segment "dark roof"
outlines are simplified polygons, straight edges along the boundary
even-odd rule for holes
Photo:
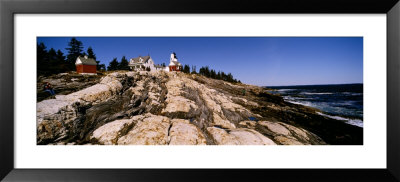
[[[143,63],[146,63],[150,58],[150,56],[142,56],[144,57],[140,56],[139,57],[133,58],[132,57],[133,63],[140,63],[140,58],[144,59],[143,60]]]
[[[84,58],[86,57],[79,56],[79,58],[81,61],[83,65],[97,65],[97,62],[92,58]]]

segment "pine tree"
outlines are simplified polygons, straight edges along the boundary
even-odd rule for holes
[[[106,68],[105,64],[99,64],[98,62],[98,70],[103,71],[107,70],[106,69]]]
[[[225,78],[227,78],[225,73],[222,71],[221,74],[221,79],[225,81],[228,80]]]
[[[108,71],[118,70],[119,64],[117,60],[117,58],[114,58],[109,64],[109,66],[107,68]]]
[[[204,67],[201,67],[199,70],[199,74],[204,76],[205,75],[204,72],[205,72],[204,69],[205,71]]]
[[[49,71],[46,71],[50,74],[60,73],[59,72],[61,71],[58,68],[59,65],[57,63],[57,54],[55,50],[56,49],[51,48],[48,52],[48,64],[46,69]]]
[[[65,58],[66,60],[66,58],[61,50],[58,49],[56,54],[56,58],[58,66],[57,67],[59,68],[59,72],[64,72],[68,71],[68,67]]]
[[[129,70],[129,63],[125,56],[124,55],[121,59],[121,63],[120,61],[118,68],[120,70]]]
[[[227,78],[228,83],[229,82],[233,82],[233,75],[230,73],[228,73]]]
[[[215,70],[211,69],[210,72],[210,77],[215,79],[216,78],[216,74]]]
[[[68,46],[70,47],[66,48],[68,50],[67,61],[68,66],[70,70],[75,70],[75,62],[78,56],[82,56],[84,54],[83,51],[83,45],[81,41],[79,41],[75,38],[71,38],[70,43],[69,41]]]
[[[56,58],[58,62],[61,62],[65,64],[65,58],[66,58],[61,50],[57,50],[56,57]]]
[[[38,76],[46,74],[46,69],[48,65],[48,52],[47,52],[45,44],[41,42],[42,43],[37,44],[37,66]]]
[[[43,63],[47,61],[46,60],[48,57],[48,51],[46,49],[48,48],[44,45],[45,44],[41,42],[41,44],[40,42],[37,46],[37,58],[38,64],[39,62]],[[39,64],[37,65],[39,66]]]
[[[95,61],[96,59],[97,61],[96,56],[93,51],[92,47],[89,47],[87,50],[88,59],[89,58],[93,58]]]
[[[192,66],[192,70],[191,74],[196,74],[197,73],[196,70],[196,66]]]
[[[186,65],[185,63],[183,70],[184,73],[190,73],[190,69],[189,65]]]
[[[57,54],[58,53],[54,50],[56,49],[51,48],[48,52],[48,58],[51,63],[55,61],[57,61],[57,56],[56,58]]]
[[[223,78],[221,76],[221,72],[219,70],[216,76],[217,79],[221,80]]]
[[[206,66],[204,70],[204,74],[206,77],[210,77],[210,71],[208,66]]]

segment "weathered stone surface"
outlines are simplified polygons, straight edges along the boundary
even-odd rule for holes
[[[305,130],[301,129],[298,128],[288,124],[282,123],[280,123],[280,124],[285,126],[293,132],[299,137],[304,140],[309,140],[309,138]]]
[[[220,128],[212,127],[207,128],[207,129],[211,134],[216,142],[220,145],[276,145],[272,140],[254,130],[250,129],[246,129],[242,128],[238,129],[230,130],[229,133],[225,130]]]
[[[173,96],[175,97],[169,96],[168,98],[168,95],[166,101],[167,105],[166,108],[161,112],[166,113],[170,113],[181,112],[185,112],[185,113],[189,112],[191,108],[192,108],[196,109],[197,107],[194,102],[187,99],[181,96]]]
[[[164,101],[167,103],[166,108],[162,109],[162,113],[173,113],[182,112],[187,113],[192,109],[197,109],[197,108],[196,104],[192,101],[182,96],[181,97],[182,91],[183,92],[181,88],[184,87],[185,83],[180,79],[170,79],[166,84],[166,86],[168,90],[167,99]]]
[[[105,84],[100,83],[80,91],[70,94],[72,95],[69,96],[78,98],[88,102],[100,102],[106,100],[114,95],[122,89],[122,85],[118,80],[114,80]]]
[[[266,127],[273,132],[280,135],[290,135],[290,131],[288,129],[281,125],[277,123],[268,121],[259,121],[258,124]]]
[[[48,92],[43,91],[43,86],[46,82],[51,84],[54,90],[57,95],[67,95],[74,92],[78,91],[96,84],[99,83],[101,76],[99,75],[84,75],[64,73],[59,74],[46,77],[40,76],[37,80],[37,101],[39,102],[43,100],[52,99],[53,99]]]
[[[173,119],[172,121],[171,119],[172,125],[169,132],[169,145],[205,145],[206,141],[204,136],[200,130],[194,125],[190,124],[188,120],[178,119]]]
[[[37,143],[40,144],[44,142],[51,141],[57,142],[58,141],[66,137],[67,137],[67,131],[62,122],[63,121],[55,120],[43,120],[39,125],[38,123],[37,132]]]
[[[75,123],[71,124],[69,123],[76,120],[79,112],[87,106],[84,105],[91,105],[105,101],[117,94],[121,90],[122,86],[120,82],[115,78],[111,76],[105,76],[100,83],[76,92],[66,95],[57,95],[55,99],[50,99],[41,101],[37,103],[37,129],[38,133],[37,138],[38,143],[46,143],[46,141],[57,141],[61,139],[67,138],[67,131],[70,129],[66,128]],[[120,73],[117,73],[113,75],[120,75]],[[106,80],[110,82],[104,81]]]
[[[80,102],[81,100],[89,102],[100,102],[106,100],[110,97],[116,94],[122,87],[121,83],[117,79],[109,82],[101,83],[92,86],[77,92],[72,93],[68,95],[57,95],[55,99],[51,99],[42,101],[37,103],[37,117],[39,121],[44,117],[50,115],[56,114],[58,112],[62,109],[71,105],[76,102]],[[105,80],[113,80],[108,75],[101,82]]]
[[[123,119],[121,120],[117,120],[106,124],[102,126],[94,131],[91,138],[93,138],[97,139],[100,144],[107,144],[105,145],[115,144],[121,132],[119,132],[125,128],[129,128],[132,124],[134,124],[135,119]]]
[[[222,117],[217,114],[215,112],[213,115],[213,123],[215,126],[219,126],[225,128],[231,129],[236,128],[234,124],[229,121],[229,120],[221,118]]]
[[[130,89],[134,94],[135,95],[142,95],[142,92],[146,89],[142,86],[144,86],[144,81],[142,80],[140,80],[136,82],[136,86],[135,87],[131,87]]]
[[[170,124],[170,119],[166,117],[162,116],[157,116],[150,114],[146,114],[146,118],[136,124],[135,127],[124,136],[120,137],[118,140],[118,145],[164,145],[168,144],[168,132]]]
[[[236,141],[236,137],[231,135],[225,130],[220,128],[212,127],[208,127],[207,129],[208,131],[212,136],[216,143],[216,144],[221,145],[240,145],[240,143],[237,139]]]
[[[278,143],[284,145],[300,145],[307,144],[305,145],[314,144],[325,144],[325,142],[317,136],[305,130],[285,123],[279,122],[263,121],[259,121],[254,127],[252,126],[248,123],[241,123],[251,128],[255,128],[263,134],[273,137],[274,140]]]
[[[48,117],[53,115],[63,109],[67,110],[71,110],[72,109],[71,106],[73,103],[78,101],[76,98],[64,96],[65,95],[59,95],[55,97],[57,98],[55,99],[51,99],[42,101],[38,103],[37,104],[37,124],[38,124],[45,118],[43,117]]]
[[[299,142],[299,141],[292,137],[278,136],[277,136],[273,138],[281,144],[286,145],[303,145],[303,143]]]
[[[281,123],[279,124],[286,126],[291,132],[293,136],[297,138],[297,140],[302,142],[306,144],[319,145],[325,145],[326,143],[318,136],[311,132],[301,128],[297,127],[284,123],[279,122]]]
[[[241,145],[276,145],[272,140],[256,131],[251,129],[238,129],[230,131],[232,132],[229,133],[237,138],[236,139],[240,142]]]
[[[238,124],[240,125],[248,128],[254,128],[257,124],[257,122],[253,121],[245,120],[247,121],[242,121]]]

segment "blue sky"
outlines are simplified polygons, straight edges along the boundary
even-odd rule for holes
[[[179,61],[183,64],[196,65],[197,70],[203,65],[227,73],[231,72],[234,77],[245,83],[263,86],[298,85],[358,83],[363,83],[363,37],[357,37],[76,37],[83,44],[85,52],[90,45],[100,62],[107,65],[115,56],[120,61],[121,57],[125,56],[129,59],[134,57],[150,55],[157,64],[169,63],[170,52],[176,52]],[[68,43],[72,37],[37,37],[38,42],[43,42],[47,47],[61,50],[66,56]]]

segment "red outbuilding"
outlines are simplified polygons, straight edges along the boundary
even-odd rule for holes
[[[75,66],[76,64],[76,72],[79,74],[83,73],[96,74],[97,69],[97,65],[96,61],[92,58],[88,58],[86,55],[83,57],[79,56],[76,61]]]

